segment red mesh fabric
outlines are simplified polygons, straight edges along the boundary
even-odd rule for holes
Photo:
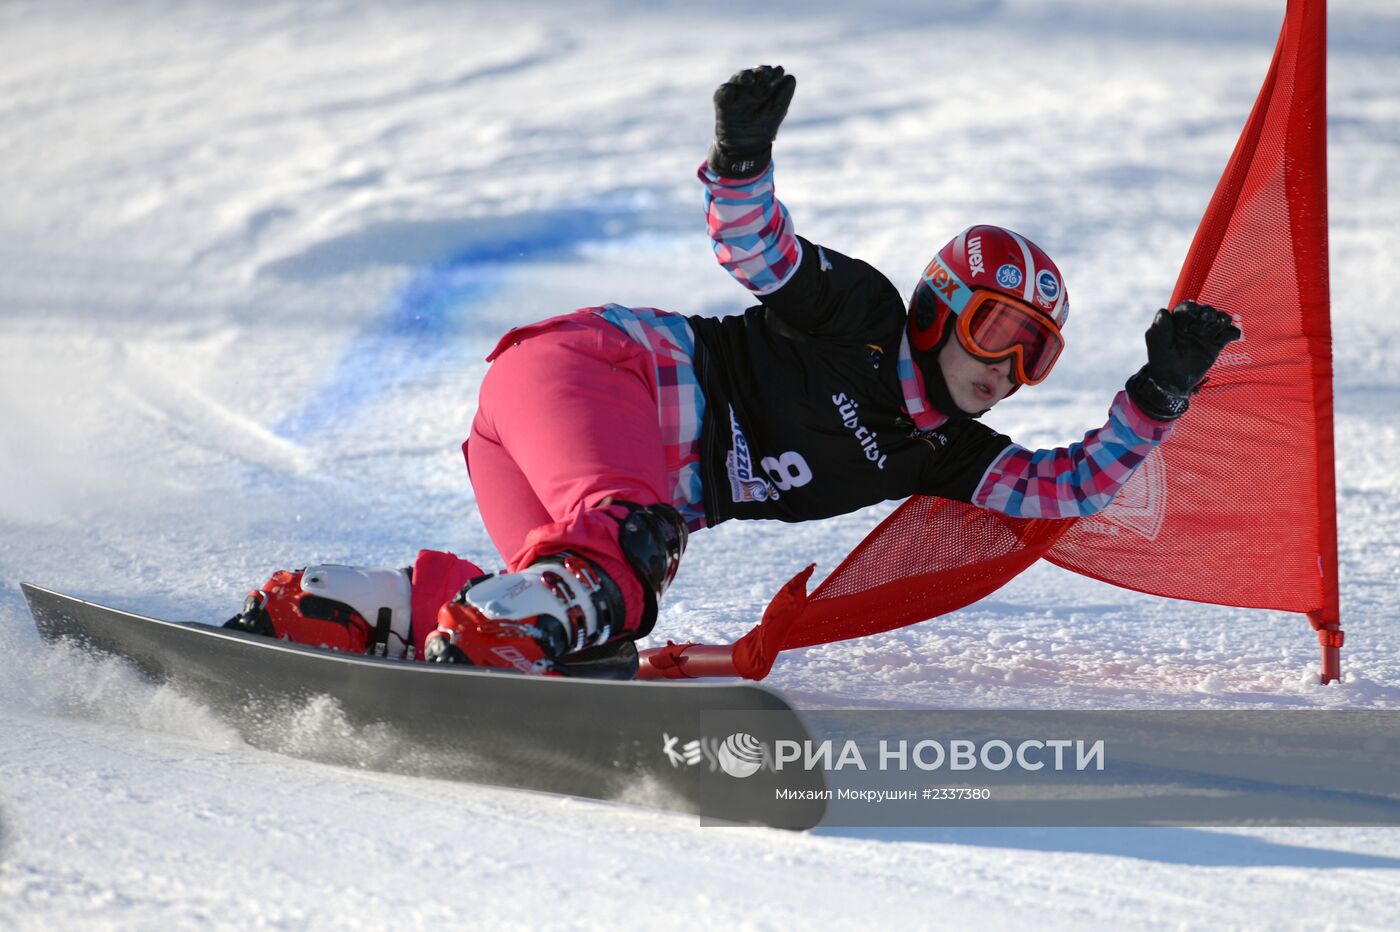
[[[1071,522],[1015,519],[950,500],[920,496],[909,499],[876,528],[812,593],[799,621],[789,627],[781,646],[788,649],[873,634],[921,621],[971,603],[991,593],[1032,564]]]
[[[1043,555],[1065,568],[1125,587],[1186,600],[1309,612],[1316,627],[1337,625],[1336,531],[1332,439],[1330,323],[1328,308],[1325,124],[1325,0],[1290,0],[1275,56],[1259,97],[1197,233],[1172,299],[1197,298],[1233,313],[1245,337],[1225,352],[1175,435],[1154,454],[1103,514],[1075,521],[1017,520],[947,500],[916,497],[906,502],[864,540],[811,596],[778,639],[784,649],[859,637],[925,620],[972,603],[1000,587]]]
[[[1331,348],[1328,283],[1325,124],[1325,4],[1319,0],[1291,0],[1269,75],[1195,238],[1171,300],[1197,298],[1233,313],[1245,336],[1226,350],[1176,431],[1112,506],[1098,516],[1077,522],[1046,554],[1056,564],[1118,585],[1179,599],[1314,613],[1314,622],[1337,622],[1337,592]],[[1225,572],[1191,572],[1195,566],[1225,568]]]

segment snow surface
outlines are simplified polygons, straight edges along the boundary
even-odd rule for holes
[[[718,315],[748,303],[710,256],[694,172],[708,141],[712,87],[740,66],[780,61],[800,79],[778,150],[778,188],[803,234],[874,262],[904,290],[946,236],[975,221],[1006,223],[1056,254],[1075,298],[1070,351],[1048,384],[1007,401],[990,422],[1031,446],[1064,443],[1098,423],[1114,390],[1142,359],[1141,329],[1166,294],[1267,67],[1282,16],[1282,0],[860,2],[494,2],[11,2],[0,5],[0,789],[0,927],[606,927],[701,923],[746,928],[917,926],[1393,928],[1400,924],[1400,832],[1374,829],[821,830],[808,834],[699,827],[690,817],[376,772],[395,756],[391,736],[351,732],[329,706],[288,721],[281,754],[250,748],[205,709],[120,667],[40,644],[17,588],[20,579],[165,617],[224,619],[271,570],[316,561],[400,565],[425,546],[495,563],[458,456],[489,347],[505,327],[606,300]],[[903,631],[786,656],[768,682],[805,707],[1400,708],[1394,573],[1400,565],[1400,282],[1393,257],[1400,252],[1400,13],[1391,0],[1335,1],[1330,30],[1331,227],[1346,682],[1318,687],[1315,641],[1301,616],[1165,602],[1039,566],[974,608]],[[814,525],[734,523],[696,535],[657,629],[662,638],[726,641],[748,629],[777,587],[810,560],[828,571],[889,507]]]

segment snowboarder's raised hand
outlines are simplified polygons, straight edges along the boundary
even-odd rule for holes
[[[796,80],[780,66],[763,65],[738,72],[715,91],[714,100],[716,117],[715,134],[707,159],[709,167],[720,177],[745,178],[754,176],[766,169],[771,160],[771,147],[795,92]]]
[[[1146,334],[1148,363],[1127,382],[1127,390],[1132,401],[1148,416],[1161,421],[1175,420],[1187,410],[1191,394],[1197,389],[1225,346],[1243,336],[1229,315],[1213,307],[1187,300],[1180,303],[1170,311],[1159,310]]]

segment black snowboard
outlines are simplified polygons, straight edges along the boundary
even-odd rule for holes
[[[68,639],[127,660],[150,677],[170,684],[215,711],[254,744],[265,744],[266,724],[320,696],[331,697],[350,726],[391,734],[409,773],[688,811],[709,819],[801,829],[817,825],[825,810],[822,773],[803,769],[773,770],[770,752],[755,773],[735,777],[735,757],[721,748],[732,735],[756,738],[730,741],[730,748],[772,748],[776,739],[804,741],[809,737],[800,717],[780,696],[756,685],[618,682],[540,677],[349,655],[194,622],[168,622],[98,605],[22,583],[38,629],[48,640]]]

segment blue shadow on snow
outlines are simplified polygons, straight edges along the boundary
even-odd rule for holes
[[[272,428],[277,435],[301,443],[408,381],[427,377],[458,360],[456,336],[461,332],[472,307],[503,287],[504,272],[511,265],[552,255],[567,254],[584,242],[604,238],[609,222],[617,223],[618,210],[559,210],[492,222],[484,221],[456,229],[458,238],[475,239],[444,260],[432,262],[411,277],[376,321],[354,336],[322,382],[303,403],[286,413]],[[447,234],[440,222],[416,225],[399,223],[358,232],[318,246],[302,256],[283,261],[276,274],[315,275],[341,268],[346,261],[359,255],[364,261],[385,260],[384,249],[394,250],[418,236],[426,240]]]

